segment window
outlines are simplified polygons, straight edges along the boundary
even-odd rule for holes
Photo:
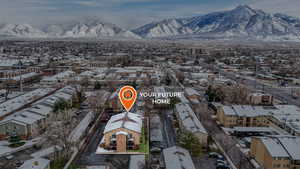
[[[281,166],[281,164],[273,164],[273,168],[280,168]]]
[[[129,133],[128,138],[132,138],[133,137],[131,133],[130,135]]]

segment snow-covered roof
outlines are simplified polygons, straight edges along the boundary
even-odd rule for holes
[[[27,111],[23,111],[25,112],[18,112],[12,115],[8,116],[0,122],[0,124],[5,124],[3,123],[11,122],[25,125],[26,124],[33,124],[38,121],[45,118],[44,116]]]
[[[5,80],[9,79],[13,80],[18,81],[22,78],[23,79],[34,77],[39,75],[39,73],[33,72],[29,72],[31,73],[27,73],[20,75],[10,78],[1,78],[1,80]]]
[[[24,162],[23,165],[22,165],[17,169],[46,169],[50,164],[50,160],[45,159],[41,158],[33,158],[35,159],[31,159]]]
[[[288,127],[294,131],[300,133],[300,108],[294,105],[284,105],[264,106],[260,106],[240,105],[233,105],[231,106],[223,106],[223,110],[225,114],[225,115],[234,116],[248,117],[265,116],[269,116],[277,120],[282,123],[283,123]]]
[[[27,104],[32,102],[46,95],[52,91],[54,90],[50,88],[43,88],[41,89],[37,89],[33,91],[27,93],[23,95],[17,97],[13,99],[12,99],[0,104],[0,117],[8,114],[18,109],[19,109]]]
[[[67,71],[61,72],[53,76],[43,78],[42,81],[56,81],[60,79],[67,78],[72,76],[76,73],[75,72],[68,70]]]
[[[192,88],[187,88],[186,87],[185,92],[188,96],[195,95],[200,96],[200,95],[197,91]]]
[[[207,133],[207,132],[200,121],[198,119],[194,112],[189,105],[183,103],[179,103],[175,105],[176,109],[176,113],[177,112],[179,117],[178,117],[181,121],[185,129],[193,133],[196,132]]]
[[[300,160],[300,137],[288,136],[270,136],[268,137],[260,137],[261,140],[272,157],[288,157],[294,160]]]
[[[195,169],[195,167],[190,154],[186,149],[176,146],[172,146],[174,147],[167,148],[163,150],[164,160],[165,161],[166,169]]]
[[[92,121],[94,117],[94,113],[93,112],[89,112],[84,118],[76,127],[71,133],[68,138],[71,141],[79,141],[79,140],[83,134],[84,134],[91,121]]]
[[[140,115],[128,112],[123,113],[119,114],[118,114],[111,117],[111,118],[108,122],[105,128],[104,133],[106,133],[119,128],[123,128],[134,131],[140,133],[141,133],[142,125],[142,116],[140,116]]]
[[[230,115],[243,116],[250,117],[263,116],[268,115],[267,111],[263,108],[265,107],[260,106],[242,105],[233,105],[231,106],[223,106],[223,110],[225,114],[226,115]]]
[[[128,135],[128,133],[123,131],[120,131],[116,132],[116,135]]]
[[[30,108],[26,111],[28,111],[38,114],[45,116],[47,116],[52,110],[52,108],[48,106],[40,104],[35,104],[37,105],[34,105]]]

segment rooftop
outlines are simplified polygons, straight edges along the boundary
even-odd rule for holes
[[[184,127],[187,130],[194,133],[195,132],[207,133],[207,132],[201,123],[196,116],[194,112],[189,105],[183,103],[179,103],[175,105],[176,109],[176,112],[178,112],[179,118],[181,120]]]
[[[55,89],[49,88],[43,88],[41,89],[37,89],[33,91],[29,92],[25,94],[12,99],[0,104],[0,117],[3,116],[7,115],[10,113],[19,109],[27,104],[39,99],[40,98],[46,95]]]
[[[288,136],[271,136],[267,137],[260,137],[260,138],[265,146],[272,157],[288,157],[294,160],[300,160],[300,137]]]
[[[25,161],[23,165],[18,168],[19,169],[46,169],[47,166],[50,165],[50,160],[45,159],[41,158],[36,158],[29,160]]]
[[[119,128],[123,128],[134,131],[140,133],[141,133],[142,125],[142,116],[140,115],[128,112],[124,112],[126,113],[123,113],[112,116],[106,125],[105,130],[104,128],[104,133],[106,133]]]
[[[165,161],[166,169],[195,169],[192,159],[189,152],[185,149],[177,146],[172,146],[174,147],[167,148],[163,150],[164,159]]]

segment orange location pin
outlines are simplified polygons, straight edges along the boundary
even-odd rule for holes
[[[135,102],[137,97],[137,93],[135,89],[131,86],[125,86],[121,88],[119,92],[119,99],[123,106],[126,110],[128,113],[130,109],[131,109]]]

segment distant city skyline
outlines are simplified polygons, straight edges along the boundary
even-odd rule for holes
[[[87,17],[96,16],[106,22],[110,22],[127,29],[131,29],[153,21],[156,21],[167,18],[182,17],[201,15],[211,12],[231,9],[241,4],[245,4],[257,9],[261,9],[273,13],[279,12],[298,17],[300,16],[299,8],[300,4],[300,0],[25,0],[21,1],[15,0],[2,0],[0,8],[0,23],[4,22],[13,23],[26,23],[38,25],[47,23],[62,22],[80,19]]]

